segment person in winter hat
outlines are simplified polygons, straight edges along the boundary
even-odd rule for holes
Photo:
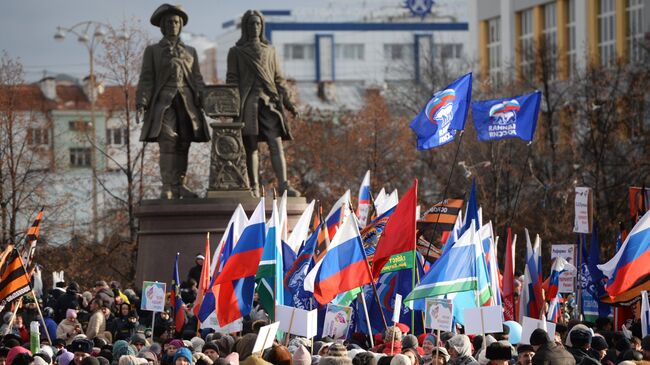
[[[535,354],[532,360],[532,365],[575,365],[576,363],[574,357],[567,351],[559,345],[554,342],[549,340],[548,334],[545,330],[537,328],[533,331],[530,337],[530,343],[535,350]]]
[[[193,359],[191,351],[187,348],[183,347],[179,349],[178,349],[174,355],[173,360],[173,364],[176,365],[192,365],[193,363]]]
[[[213,362],[220,357],[219,350],[219,348],[217,344],[213,342],[206,342],[202,347],[202,352],[208,356]]]
[[[292,358],[291,354],[285,346],[275,346],[269,351],[267,353],[264,357],[264,359],[274,365],[292,365]]]
[[[447,364],[458,365],[478,365],[478,363],[471,355],[472,348],[470,340],[468,336],[464,335],[454,335],[448,342],[448,349],[451,359]]]

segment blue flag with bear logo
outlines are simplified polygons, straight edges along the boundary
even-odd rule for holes
[[[528,94],[511,98],[497,99],[472,102],[472,117],[479,141],[485,141],[498,140],[506,138],[519,138],[530,142],[533,138],[539,113],[541,97],[541,92],[537,91]]]
[[[469,104],[471,99],[472,83],[472,73],[468,73],[433,95],[426,105],[412,121],[410,127],[417,136],[417,150],[426,150],[446,144],[453,141],[457,130],[463,130],[465,126],[465,122],[469,108]]]

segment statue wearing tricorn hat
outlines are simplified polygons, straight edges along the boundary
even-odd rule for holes
[[[194,198],[198,196],[187,188],[184,181],[187,171],[189,149],[191,142],[206,142],[211,139],[201,105],[201,94],[205,86],[199,68],[197,53],[195,49],[183,43],[180,38],[181,29],[188,23],[188,16],[181,7],[168,4],[163,4],[155,10],[149,21],[160,29],[164,37],[158,43],[147,46],[144,53],[142,67],[136,95],[136,105],[139,115],[142,115],[143,124],[140,140],[147,142],[158,142],[160,149],[160,171],[162,183],[161,199]]]

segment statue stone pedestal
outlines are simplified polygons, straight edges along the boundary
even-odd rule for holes
[[[219,123],[215,122],[210,124],[211,128],[213,129],[209,180],[207,198],[231,198],[235,197],[246,198],[252,196],[247,172],[244,148],[241,135],[241,131],[243,127],[243,123]]]
[[[135,283],[140,286],[143,280],[170,282],[176,253],[180,251],[179,264],[179,274],[182,281],[186,280],[189,269],[195,265],[194,260],[197,253],[204,254],[206,233],[210,231],[210,242],[213,255],[224,233],[231,216],[239,203],[250,217],[260,200],[249,195],[244,198],[236,197],[166,200],[146,200],[135,210],[139,223],[137,265]],[[290,229],[294,227],[307,205],[306,198],[288,198],[287,211]],[[272,206],[272,198],[266,198],[266,215],[267,219],[271,216]]]

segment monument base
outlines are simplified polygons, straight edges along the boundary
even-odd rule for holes
[[[247,215],[251,215],[260,200],[251,196],[249,190],[240,192],[230,192],[221,197],[211,197],[210,191],[206,199],[144,200],[136,210],[136,215],[139,221],[137,266],[136,271],[136,284],[140,286],[143,280],[170,282],[176,253],[180,252],[179,263],[179,274],[182,281],[186,280],[189,269],[195,265],[194,260],[197,253],[204,254],[206,233],[210,231],[210,246],[213,254],[237,205],[241,204]],[[287,203],[288,226],[293,227],[308,204],[305,198],[288,198]],[[270,217],[272,209],[272,199],[266,198],[266,218]]]

